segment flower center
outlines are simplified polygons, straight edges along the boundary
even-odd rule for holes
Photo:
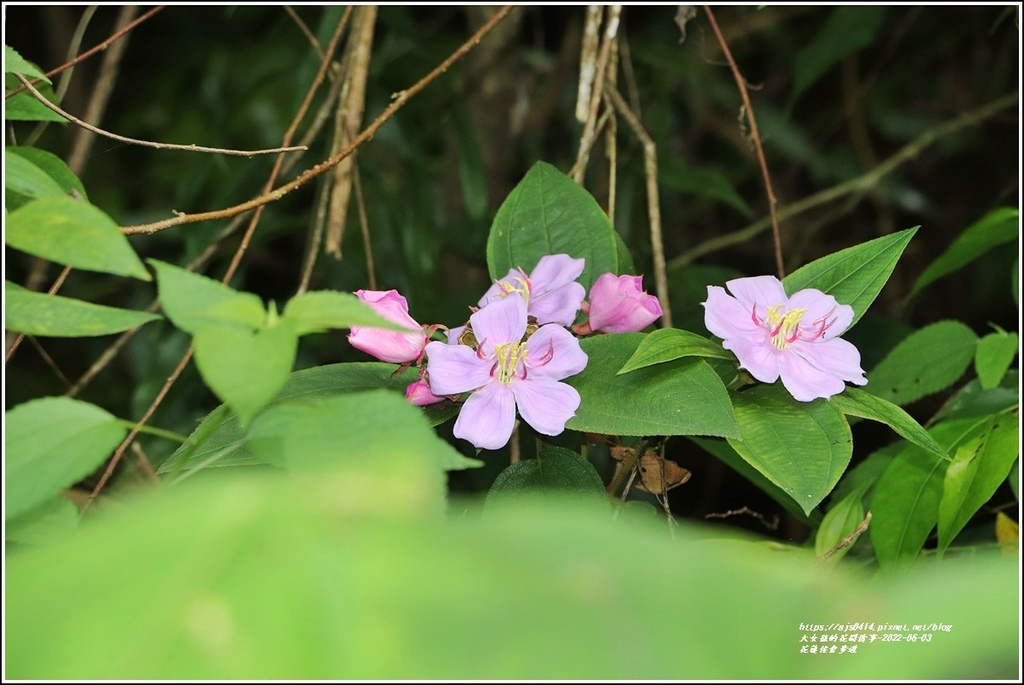
[[[522,277],[516,277],[512,282],[508,281],[498,281],[497,284],[501,291],[503,297],[513,293],[519,293],[528,307],[529,304],[532,284],[529,278],[521,268],[518,270]]]
[[[494,350],[496,362],[491,372],[492,377],[496,377],[498,381],[508,385],[514,377],[525,378],[526,374],[525,363],[527,352],[525,342],[510,342],[508,343],[495,345]],[[521,375],[518,371],[521,365],[523,366]]]
[[[794,309],[784,310],[784,305],[779,304],[768,307],[766,311],[767,316],[765,320],[758,319],[755,303],[752,313],[752,319],[755,325],[764,327],[768,331],[771,342],[776,349],[785,350],[789,345],[798,340],[813,341],[821,337],[834,322],[835,318],[830,318],[835,308],[809,325],[801,326],[803,316],[807,309]]]

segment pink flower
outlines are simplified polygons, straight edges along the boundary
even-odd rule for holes
[[[574,388],[558,381],[583,371],[588,361],[575,336],[559,325],[543,325],[523,342],[527,326],[527,307],[522,297],[514,292],[478,310],[469,319],[479,345],[476,350],[466,345],[452,345],[437,341],[429,343],[426,348],[428,375],[431,392],[437,395],[455,395],[472,391],[462,408],[453,430],[455,436],[466,440],[481,449],[498,449],[507,443],[513,430],[517,410],[524,420],[538,432],[548,435],[558,435],[579,406],[581,397]]]
[[[583,273],[585,259],[575,259],[566,254],[543,256],[528,277],[522,269],[511,269],[505,277],[490,287],[479,301],[477,306],[482,307],[504,298],[514,292],[519,293],[527,304],[527,314],[536,318],[539,324],[558,323],[563,326],[572,326],[585,294],[584,286],[574,281]]]
[[[416,406],[425,406],[437,403],[443,401],[446,397],[434,395],[430,390],[430,387],[427,381],[421,376],[418,380],[408,385],[405,394],[406,399]]]
[[[595,281],[590,291],[589,325],[592,330],[614,333],[635,332],[641,331],[662,315],[662,309],[656,297],[648,294],[642,289],[642,277],[628,275],[616,276],[611,273],[604,273]]]
[[[860,353],[854,345],[837,337],[853,322],[853,307],[838,304],[834,297],[815,289],[804,289],[788,298],[781,282],[771,275],[730,280],[727,285],[732,297],[721,287],[709,286],[705,309],[705,325],[710,332],[723,339],[723,346],[736,354],[741,366],[760,382],[773,383],[781,377],[783,384],[796,400],[803,401],[829,397],[844,390],[846,381],[859,385],[868,383],[860,366]]]
[[[396,324],[410,328],[409,332],[403,332],[363,326],[352,326],[348,338],[353,346],[383,361],[402,364],[413,362],[420,358],[427,343],[428,339],[420,324],[409,316],[407,300],[395,290],[382,291],[358,290],[354,294],[384,318]]]

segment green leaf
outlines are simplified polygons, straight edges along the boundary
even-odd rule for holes
[[[379,362],[355,362],[321,366],[293,372],[275,398],[274,403],[292,399],[317,399],[364,389],[386,388],[394,392],[404,392],[405,387],[417,378],[418,370],[410,368],[395,377],[396,365]],[[160,474],[178,471],[186,471],[207,466],[240,466],[260,463],[252,454],[245,442],[245,432],[239,424],[238,416],[223,404],[205,417],[186,443],[176,450],[159,469]],[[445,402],[422,408],[431,426],[435,426],[454,415],[447,412],[453,406],[456,414],[459,406]]]
[[[30,198],[64,197],[65,193],[58,183],[43,170],[23,156],[13,153],[9,147],[5,151],[5,172],[4,179],[5,189]]]
[[[4,453],[5,471],[4,497],[5,520],[13,518],[43,503],[92,472],[104,462],[128,432],[121,421],[97,406],[69,398],[48,397],[23,403],[6,412]]]
[[[59,123],[64,125],[68,124],[68,120],[45,106],[31,93],[25,88],[16,94],[5,99],[5,119],[12,121],[46,121]],[[56,103],[58,99],[51,84],[47,82],[41,82],[33,85],[50,103]],[[21,82],[8,72],[5,76],[5,90],[9,93],[22,86]]]
[[[520,461],[509,466],[496,477],[487,495],[487,502],[491,503],[496,499],[514,497],[524,492],[543,491],[569,492],[606,498],[603,481],[591,463],[572,450],[556,447],[548,447],[541,451],[539,458]]]
[[[928,395],[941,391],[955,383],[967,370],[974,356],[977,344],[977,336],[968,327],[957,321],[939,321],[912,333],[900,343],[867,375],[869,381],[866,391],[898,405],[906,405]]]
[[[15,50],[5,44],[5,63],[4,65],[5,73],[18,73],[23,75],[30,80],[34,78],[39,78],[47,83],[51,83],[50,79],[45,74],[39,67],[25,59]]]
[[[808,514],[831,492],[848,465],[852,454],[852,437],[849,426],[838,407],[825,399],[805,403],[793,400],[783,388],[777,385],[759,385],[738,393],[732,393],[736,419],[740,431],[739,439],[730,439],[729,443],[744,459],[785,492]]]
[[[881,422],[891,427],[895,432],[909,441],[948,461],[949,457],[920,424],[899,407],[881,398],[859,389],[848,386],[844,392],[830,398],[845,414]]]
[[[88,201],[87,194],[84,187],[78,178],[59,157],[47,151],[32,147],[18,147],[12,146],[6,148],[5,152],[22,158],[41,170],[51,179],[55,182],[62,191],[62,195],[68,195],[72,197],[80,197]],[[22,194],[8,194],[8,211],[12,211],[24,204],[31,198]],[[7,172],[10,174],[10,165]]]
[[[1019,350],[1019,337],[1016,333],[1000,331],[987,335],[979,340],[976,350],[974,362],[979,381],[983,390],[988,390],[998,386]]]
[[[680,329],[668,328],[654,331],[646,335],[634,353],[617,373],[621,375],[638,369],[685,357],[708,357],[735,361],[735,356],[723,347],[700,335]]]
[[[501,205],[492,224],[487,243],[487,261],[491,278],[496,280],[504,277],[510,268],[521,268],[529,274],[542,256],[565,253],[574,258],[585,258],[585,268],[578,281],[588,290],[598,276],[606,272],[618,273],[617,259],[618,243],[608,217],[589,193],[550,164],[537,162]]]
[[[258,411],[269,403],[283,387],[293,364],[297,347],[297,336],[290,322],[282,321],[275,325],[255,331],[229,323],[205,323],[194,335],[196,363],[204,381],[217,396],[235,411],[243,425]]]
[[[867,485],[862,485],[841,500],[826,513],[815,535],[815,554],[820,557],[853,533],[866,517],[862,499],[864,494],[867,489]],[[849,545],[832,555],[831,560],[837,560],[843,557],[853,546]]]
[[[1001,207],[990,212],[969,227],[937,258],[925,269],[914,285],[907,299],[914,297],[918,292],[931,283],[963,267],[997,246],[1017,241],[1020,235],[1019,226],[1019,209],[1010,207]]]
[[[638,370],[622,376],[615,375],[635,351],[644,337],[642,333],[596,335],[581,340],[581,347],[590,360],[583,372],[564,381],[580,392],[581,404],[574,417],[567,422],[566,427],[573,430],[616,435],[704,435],[735,438],[739,435],[728,395],[722,382],[707,363],[699,359],[684,359]]]
[[[938,509],[938,549],[940,553],[948,547],[971,519],[990,499],[1009,473],[1020,452],[1019,431],[1019,413],[1016,411],[993,417],[989,423],[983,426],[970,438],[962,442],[944,476],[942,495]]]
[[[679,158],[667,157],[659,160],[658,177],[659,184],[680,191],[715,200],[719,200],[732,207],[748,218],[754,214],[750,207],[721,171],[713,169],[688,167]]]
[[[382,389],[374,389],[315,399],[294,399],[275,404],[256,419],[249,431],[249,446],[261,460],[293,470],[328,470],[342,464],[358,464],[367,460],[392,461],[392,467],[405,469],[423,467],[427,477],[438,482],[438,499],[443,500],[445,471],[482,465],[479,461],[466,458],[437,436],[419,409],[395,393]],[[388,499],[399,498],[396,493],[387,493]]]
[[[282,316],[293,323],[298,335],[323,332],[332,329],[348,328],[354,325],[399,330],[407,330],[385,319],[351,293],[332,291],[310,291],[293,297],[286,305]]]
[[[67,197],[51,197],[30,202],[9,214],[6,223],[5,241],[9,246],[52,261],[82,269],[128,276],[147,281],[151,280],[150,275],[114,221],[102,211],[89,203]]]
[[[757,470],[735,451],[726,440],[715,438],[702,438],[688,435],[688,439],[724,463],[751,483],[785,509],[796,519],[812,525],[820,522],[822,515],[820,511],[815,510],[809,514],[802,510],[791,496]]]
[[[66,538],[75,532],[78,525],[78,510],[72,502],[63,496],[57,495],[11,519],[5,519],[5,541],[34,546],[54,543]]]
[[[163,317],[154,314],[99,305],[57,295],[48,295],[27,290],[5,281],[5,327],[9,330],[38,336],[67,337],[100,336],[128,330]]]
[[[882,6],[840,6],[833,10],[825,24],[812,42],[797,53],[794,66],[794,88],[791,103],[844,58],[871,45],[885,22],[886,8]]]
[[[838,501],[846,497],[849,493],[863,485],[866,489],[865,503],[869,502],[873,487],[896,455],[907,445],[903,440],[894,442],[874,451],[853,467],[847,470],[832,493],[833,501]]]
[[[787,276],[783,281],[786,292],[790,295],[807,288],[815,288],[833,296],[841,304],[850,305],[854,311],[854,318],[850,325],[851,329],[865,312],[884,286],[903,251],[919,227],[914,227],[835,252],[805,265]]]
[[[913,444],[908,444],[897,453],[876,484],[870,506],[873,516],[870,528],[870,536],[879,563],[884,567],[909,563],[918,555],[930,533],[937,523],[939,504],[942,497],[944,476],[949,463]],[[948,454],[990,422],[990,416],[978,418],[969,418],[943,422],[929,429],[929,433]]]
[[[155,259],[149,259],[156,273],[161,305],[170,320],[181,330],[194,334],[207,324],[234,324],[254,329],[262,327],[266,318],[266,312],[259,297],[250,293],[239,292],[215,280]]]
[[[246,476],[160,490],[85,527],[64,544],[7,556],[5,568],[5,676],[13,680],[464,680],[672,680],[756,680],[877,679],[945,680],[976,676],[1012,680],[1018,671],[1018,604],[1006,599],[1018,591],[1018,561],[980,555],[975,560],[955,559],[908,576],[866,578],[840,567],[823,574],[803,552],[782,553],[742,541],[710,540],[684,521],[669,535],[654,518],[616,525],[595,505],[524,497],[481,515],[462,506],[449,517],[408,506],[412,502],[434,503],[419,471],[392,469],[392,458],[342,463],[336,473]],[[799,625],[832,614],[894,625],[919,620],[952,624],[951,633],[936,632],[934,643],[862,650],[846,658],[799,654]],[[721,636],[735,632],[737,615],[755,624],[793,627],[763,631],[742,650]],[[623,627],[644,626],[643,634],[622,633]]]

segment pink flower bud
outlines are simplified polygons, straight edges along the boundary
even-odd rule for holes
[[[628,275],[616,276],[611,273],[604,273],[595,281],[590,291],[590,300],[589,323],[592,330],[610,333],[636,332],[640,331],[655,321],[663,312],[656,297],[642,290],[642,277]]]
[[[435,395],[431,392],[428,382],[422,378],[408,385],[405,394],[406,399],[416,406],[424,406],[437,403],[444,400],[444,397]]]
[[[352,346],[383,361],[399,364],[413,362],[420,358],[428,340],[420,324],[409,316],[407,300],[395,290],[383,291],[359,290],[354,294],[385,319],[402,326],[409,328],[409,332],[403,332],[363,326],[352,326],[348,338]]]

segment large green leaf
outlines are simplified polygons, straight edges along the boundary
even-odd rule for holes
[[[68,337],[100,336],[124,331],[161,318],[154,314],[99,305],[57,295],[48,295],[27,290],[9,282],[5,282],[5,327],[10,330],[37,336]]]
[[[956,382],[969,367],[974,356],[977,344],[977,336],[968,327],[957,321],[939,321],[914,332],[897,345],[867,376],[869,380],[866,391],[899,405],[909,404],[927,395],[941,391]]]
[[[544,490],[606,497],[603,481],[591,463],[572,450],[556,447],[549,447],[542,450],[537,459],[524,460],[510,465],[496,477],[486,497],[489,503],[501,498],[514,497],[525,492]]]
[[[961,444],[945,473],[942,495],[938,511],[938,550],[944,551],[982,506],[987,502],[1006,478],[1020,453],[1019,430],[1019,415],[1017,410],[1000,416],[995,416],[972,437]]]
[[[1020,236],[1019,219],[1019,209],[1010,207],[1001,207],[990,212],[969,227],[936,259],[921,274],[908,295],[908,299],[933,282],[963,267],[997,246],[1018,241]]]
[[[829,398],[846,414],[885,423],[901,436],[919,446],[947,460],[950,458],[927,432],[912,417],[899,407],[877,396],[853,387],[847,387],[844,392]]]
[[[783,281],[786,292],[791,295],[802,289],[815,288],[833,296],[841,304],[851,305],[855,313],[850,328],[860,319],[884,286],[903,251],[918,229],[914,227],[835,252],[805,265],[787,276]]]
[[[5,99],[5,118],[10,121],[49,121],[67,125],[68,120],[45,106],[32,94],[25,89],[12,96]],[[46,99],[55,104],[58,99],[55,94],[52,85],[46,81],[34,84],[36,88]],[[5,74],[5,92],[9,92],[23,85],[13,75]]]
[[[704,357],[735,360],[735,356],[723,347],[700,335],[681,329],[667,328],[656,330],[646,335],[630,358],[617,374],[623,374],[645,367],[685,357]]]
[[[379,362],[356,362],[321,366],[293,372],[275,398],[275,402],[298,398],[316,399],[359,390],[381,388],[402,392],[408,384],[417,379],[417,369],[408,369],[395,376],[396,365]],[[245,441],[245,432],[239,423],[238,418],[225,404],[205,417],[190,437],[159,469],[160,473],[187,471],[207,466],[235,466],[262,463],[254,457]],[[451,418],[456,412],[451,408],[459,406],[446,402],[422,408],[432,426]]]
[[[293,323],[299,336],[334,329],[347,328],[354,325],[399,330],[404,328],[383,318],[353,294],[335,291],[311,291],[293,297],[286,305],[282,316]]]
[[[48,500],[93,471],[104,462],[128,432],[123,422],[97,406],[69,398],[50,397],[29,401],[15,407],[5,413],[4,459],[4,500],[5,520],[13,518]]]
[[[645,335],[639,333],[592,336],[582,340],[580,345],[590,360],[583,372],[564,381],[580,391],[581,404],[574,417],[567,422],[566,427],[573,430],[616,435],[699,435],[725,437],[735,437],[739,435],[729,398],[722,381],[702,359],[684,359],[638,370],[621,376],[616,374],[636,350]]]
[[[885,22],[886,8],[882,6],[841,6],[834,8],[825,24],[809,45],[797,52],[794,67],[794,90],[791,98],[793,102],[820,78],[847,56],[865,48],[872,44]]]
[[[383,389],[372,389],[316,399],[292,399],[275,404],[256,419],[249,431],[249,446],[261,460],[292,470],[328,470],[346,462],[358,464],[367,460],[392,460],[394,468],[416,468],[422,465],[425,476],[438,482],[439,504],[444,492],[444,471],[480,465],[478,461],[466,458],[437,436],[420,410],[397,394]],[[381,491],[381,495],[400,500],[400,494]]]
[[[1018,354],[1020,347],[1018,334],[999,331],[987,335],[979,340],[975,355],[975,368],[982,390],[988,390],[998,386],[1009,368],[1013,360]]]
[[[12,211],[34,198],[43,196],[30,190],[26,192],[16,187],[12,187],[12,177],[11,166],[12,158],[17,157],[43,173],[60,189],[60,196],[68,195],[73,197],[77,196],[87,200],[87,194],[81,182],[60,158],[49,152],[38,148],[10,146],[5,149],[8,161],[6,183],[7,189],[6,198],[8,211]]]
[[[194,337],[196,363],[204,381],[218,397],[235,411],[243,425],[258,411],[270,402],[283,387],[294,362],[298,338],[290,322],[285,320],[275,325],[255,331],[229,323],[207,323],[200,327]]]
[[[341,463],[336,472],[258,478],[246,476],[167,489],[93,522],[67,543],[7,556],[5,571],[5,676],[13,680],[461,680],[829,680],[1015,678],[1018,666],[1018,605],[1006,598],[1018,592],[1017,560],[991,556],[947,562],[911,575],[867,579],[840,567],[823,574],[802,552],[782,553],[748,542],[713,539],[683,522],[670,535],[653,518],[613,524],[605,507],[525,497],[479,514],[466,506],[449,518],[434,513],[434,485],[419,471],[392,468],[396,452]],[[800,653],[801,623],[833,620],[907,624],[917,620],[952,624],[951,633],[936,632],[933,644],[861,646],[860,653],[830,657]],[[753,626],[777,625],[791,628],[755,631],[742,650],[721,636],[737,633],[737,615]]]
[[[887,566],[909,563],[917,556],[938,519],[938,508],[942,496],[944,476],[949,462],[913,444],[907,444],[893,459],[875,485],[870,508],[873,514],[870,530],[871,540],[880,565]],[[929,433],[948,454],[988,424],[989,417],[975,417],[940,423],[930,429]]]
[[[730,439],[729,444],[750,464],[789,495],[805,513],[809,514],[833,489],[848,465],[852,454],[852,437],[849,426],[839,408],[827,400],[817,400],[805,403],[794,401],[783,388],[777,385],[760,385],[732,395],[736,418],[740,434],[739,439]]]
[[[5,73],[18,73],[30,78],[37,78],[41,79],[45,82],[50,84],[50,80],[45,74],[37,65],[25,59],[13,48],[5,44],[5,50],[4,69]]]
[[[23,156],[13,153],[9,147],[5,151],[5,168],[4,183],[6,191],[12,191],[17,194],[31,198],[64,197],[65,193],[60,185],[41,168]]]
[[[529,273],[542,256],[563,253],[586,260],[584,271],[578,280],[588,290],[597,277],[606,272],[618,272],[616,235],[607,216],[589,193],[550,164],[539,162],[534,165],[501,205],[492,224],[487,243],[487,263],[492,280],[503,278],[510,268],[520,268]]]
[[[252,329],[260,328],[265,323],[266,313],[259,297],[251,293],[239,292],[215,280],[155,259],[149,259],[156,273],[161,305],[170,320],[179,328],[195,335],[206,323],[235,324]]]
[[[148,281],[152,278],[115,222],[101,210],[86,202],[68,197],[48,197],[27,203],[8,215],[5,224],[5,242],[9,246],[52,261],[82,269],[128,276]]]
[[[61,495],[56,495],[15,517],[5,520],[5,528],[4,537],[6,542],[29,545],[40,545],[53,543],[69,536],[77,529],[79,519],[77,507],[68,499]]]

